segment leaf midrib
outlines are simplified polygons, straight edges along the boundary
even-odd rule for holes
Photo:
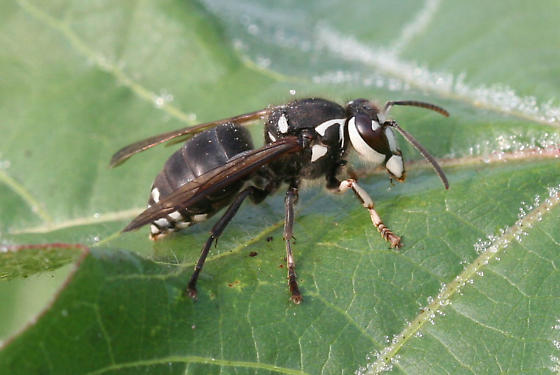
[[[367,374],[378,374],[384,371],[387,365],[391,363],[403,346],[417,334],[426,324],[434,319],[433,315],[443,307],[447,306],[449,300],[459,292],[461,288],[467,285],[468,281],[476,277],[477,273],[498,256],[505,251],[509,245],[516,240],[516,237],[531,228],[556,206],[560,203],[560,192],[557,193],[529,212],[523,218],[519,219],[501,235],[495,238],[493,242],[472,262],[464,267],[463,271],[441,289],[437,296],[412,320],[404,330],[397,334],[391,344],[380,350],[378,358],[371,366],[368,370]]]

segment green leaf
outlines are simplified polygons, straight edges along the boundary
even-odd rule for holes
[[[26,278],[28,275],[43,272],[56,270],[62,266],[74,261],[86,248],[78,245],[52,244],[47,245],[40,245],[18,246],[11,248],[6,247],[0,259],[0,279],[5,280],[11,280],[20,277]]]
[[[13,0],[0,4],[0,133],[0,299],[4,302],[0,312],[0,373],[173,373],[310,374],[377,373],[387,370],[400,374],[556,373],[560,371],[560,295],[559,173],[560,115],[557,16],[560,6],[554,1],[494,3],[426,0],[422,2],[308,2],[236,1],[90,2]],[[409,164],[407,183],[392,186],[383,174],[358,163],[361,185],[371,194],[385,223],[403,238],[404,248],[392,251],[369,222],[368,213],[352,195],[334,196],[318,186],[309,187],[300,196],[295,225],[297,274],[305,302],[297,306],[289,302],[282,236],[284,206],[281,192],[259,205],[245,204],[212,250],[199,280],[199,302],[181,296],[214,219],[152,244],[145,230],[123,234],[119,231],[145,206],[150,184],[172,150],[162,147],[139,154],[115,170],[107,168],[111,155],[125,144],[172,129],[290,101],[294,97],[322,96],[342,103],[355,97],[427,100],[450,111],[450,119],[416,108],[394,108],[391,115],[441,161],[452,187],[446,192],[437,177],[412,147],[400,142]],[[255,141],[262,139],[262,127],[253,127]]]

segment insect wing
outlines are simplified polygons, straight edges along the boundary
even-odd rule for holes
[[[245,177],[253,172],[260,167],[286,154],[300,151],[302,147],[297,137],[289,136],[256,150],[249,151],[241,156],[233,158],[226,164],[212,170],[185,184],[169,195],[163,198],[157,203],[148,208],[137,217],[122,230],[124,232],[136,229],[153,221],[166,216],[174,211],[192,206],[205,197]]]
[[[124,147],[114,154],[110,162],[110,166],[114,167],[121,164],[133,155],[163,143],[173,140],[174,144],[176,138],[180,137],[179,141],[183,141],[188,137],[212,127],[230,122],[238,124],[246,124],[255,121],[268,115],[274,108],[272,107],[224,119],[205,123],[194,126],[182,128],[147,138]]]

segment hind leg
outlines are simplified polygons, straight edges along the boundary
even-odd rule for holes
[[[208,239],[203,247],[199,258],[184,294],[188,294],[193,299],[197,299],[197,292],[196,285],[198,278],[213,242],[216,241],[223,232],[225,228],[231,220],[236,214],[243,201],[248,197],[258,193],[260,191],[253,187],[248,187],[239,193],[235,198],[224,214],[212,228]]]

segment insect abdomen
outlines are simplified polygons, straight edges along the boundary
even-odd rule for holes
[[[151,206],[175,191],[181,186],[215,168],[225,165],[230,159],[239,154],[253,149],[252,141],[249,132],[244,128],[238,125],[228,123],[200,133],[189,140],[167,160],[162,171],[156,176],[147,205]],[[150,237],[154,240],[170,232],[187,227],[205,220],[230,203],[233,198],[240,190],[244,181],[237,181],[206,197],[194,206],[181,208],[164,217],[152,222]]]

